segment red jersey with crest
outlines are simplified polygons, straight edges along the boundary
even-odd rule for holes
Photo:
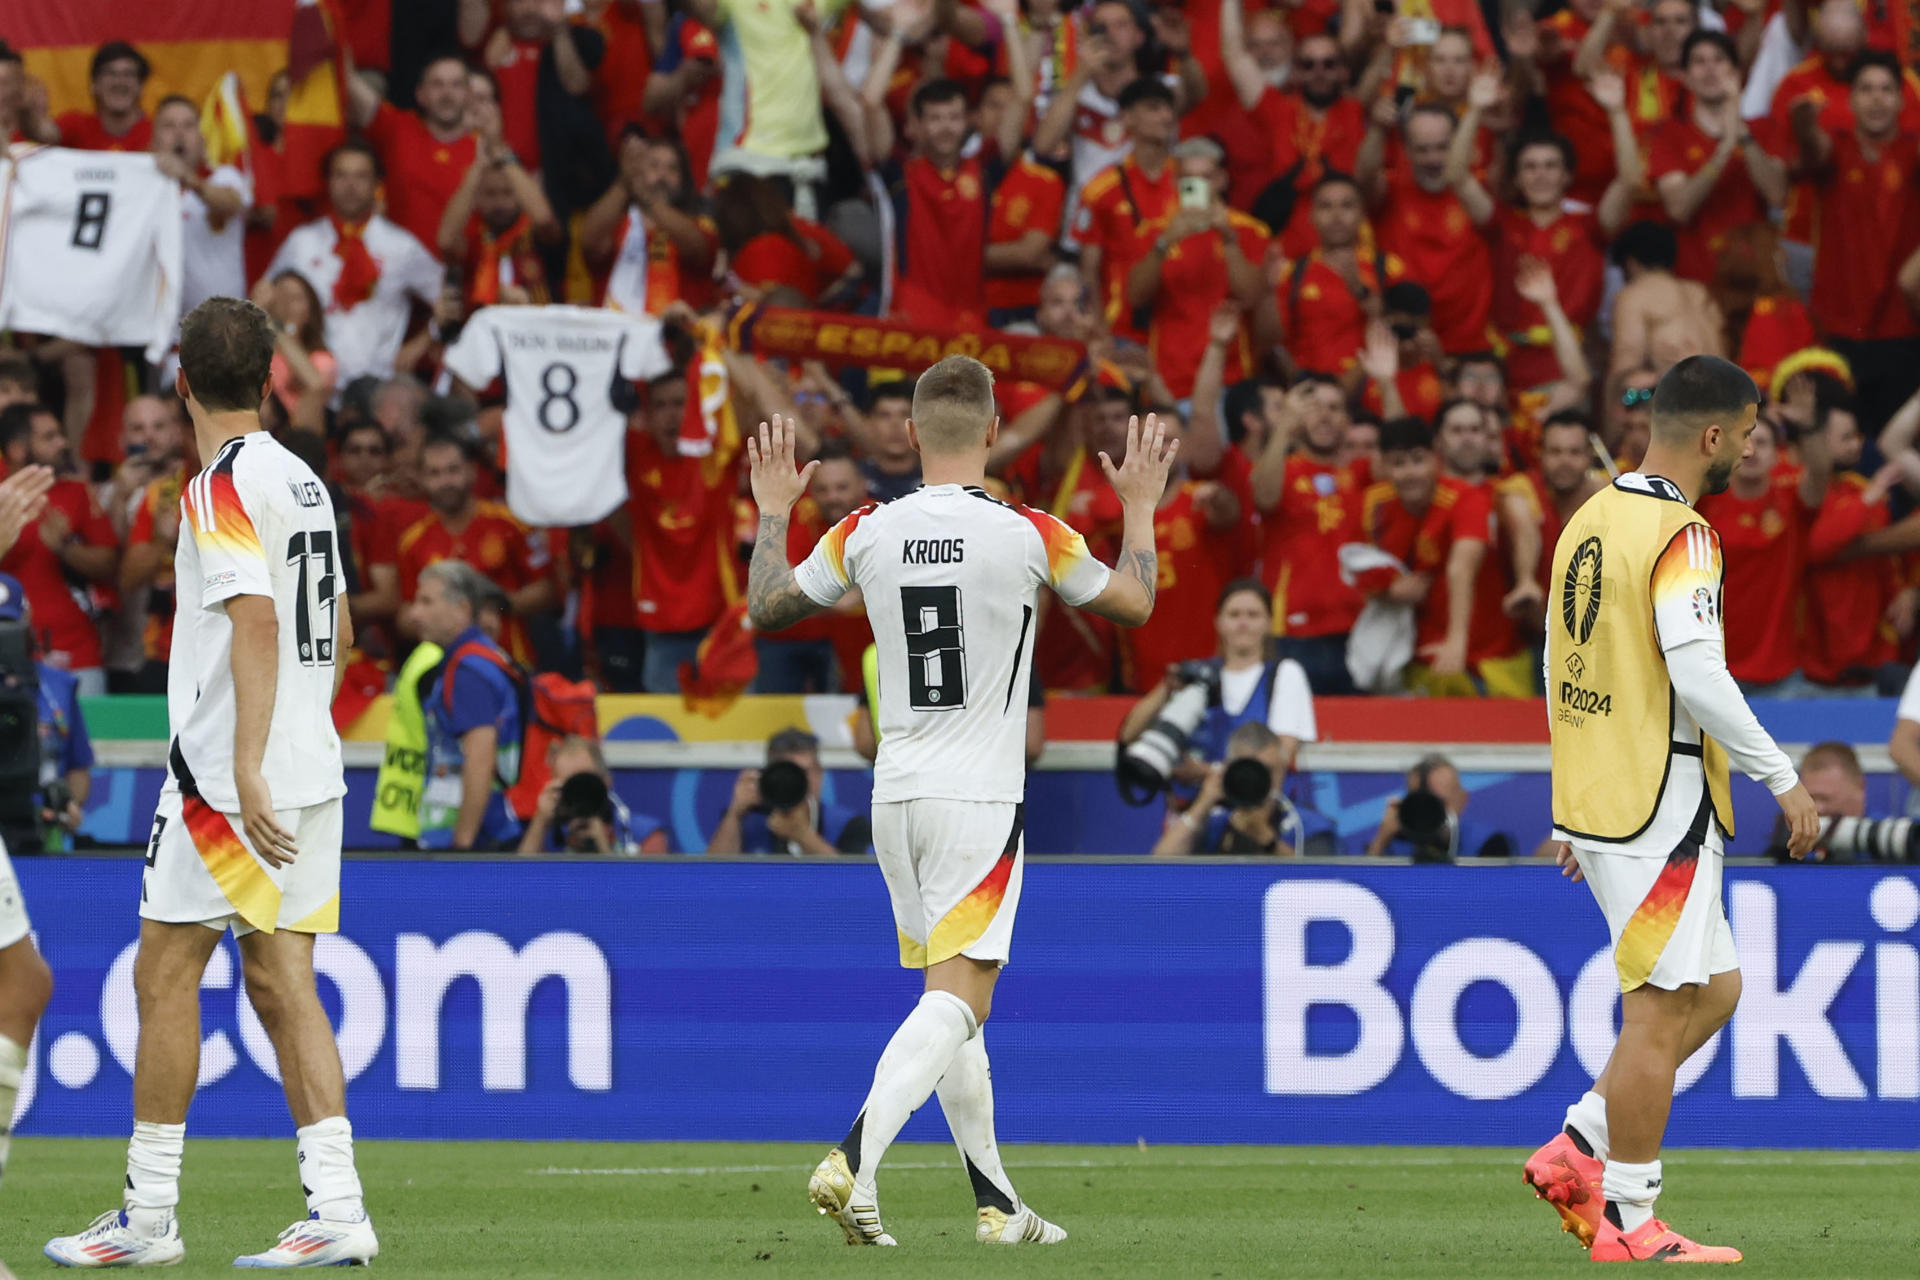
[[[1150,310],[1148,346],[1156,368],[1171,394],[1181,400],[1191,395],[1196,371],[1208,347],[1212,311],[1230,296],[1225,243],[1220,235],[1210,230],[1181,239],[1170,246],[1162,259],[1161,285]],[[1258,267],[1264,263],[1269,239],[1266,225],[1251,217],[1229,209],[1230,231],[1247,261]],[[1244,322],[1238,338],[1228,350],[1224,378],[1227,386],[1242,381],[1252,361],[1252,346]],[[1142,225],[1134,252],[1136,261],[1145,255],[1170,224],[1170,218],[1155,218]]]
[[[1007,172],[994,194],[987,234],[988,246],[1016,243],[1030,231],[1043,230],[1051,240],[1058,236],[1066,200],[1065,182],[1057,171],[1024,155]],[[1032,308],[1038,304],[1044,273],[1026,273],[1018,275],[987,275],[984,281],[986,306],[994,310]]]
[[[1703,201],[1686,224],[1675,227],[1678,249],[1676,275],[1710,284],[1728,233],[1736,228],[1769,219],[1769,207],[1748,172],[1744,153],[1736,151]],[[1665,175],[1678,174],[1689,178],[1707,165],[1719,146],[1719,139],[1709,136],[1691,116],[1667,120],[1651,136],[1648,179],[1657,185]]]
[[[1864,495],[1871,482],[1857,472],[1836,472],[1808,534],[1807,603],[1803,669],[1809,679],[1825,684],[1858,683],[1871,679],[1880,666],[1899,660],[1898,637],[1883,615],[1900,584],[1897,562],[1891,557],[1879,555],[1842,559],[1842,554],[1856,538],[1886,527],[1890,515],[1885,501],[1869,503]]]
[[[1149,177],[1131,155],[1102,171],[1082,188],[1072,236],[1082,246],[1097,246],[1101,252],[1101,304],[1106,322],[1115,336],[1144,342],[1145,336],[1125,302],[1126,279],[1141,252],[1137,230],[1144,221],[1171,216],[1177,205],[1177,168],[1171,161],[1164,165],[1158,178]]]
[[[113,547],[118,541],[109,518],[102,512],[89,487],[78,480],[58,480],[48,493],[46,511],[22,529],[12,548],[0,560],[0,570],[19,579],[32,612],[32,626],[43,657],[52,665],[72,670],[100,667],[102,648],[97,627],[75,593],[58,554],[48,546],[40,531],[48,516],[56,513],[68,523],[68,540],[90,547]]]
[[[1440,643],[1446,638],[1450,594],[1445,571],[1454,544],[1471,540],[1487,543],[1492,555],[1493,515],[1489,489],[1440,476],[1430,505],[1418,515],[1408,509],[1388,482],[1374,483],[1363,496],[1362,522],[1366,540],[1400,559],[1409,571],[1430,574],[1432,583],[1416,614],[1416,650]],[[1469,663],[1510,653],[1511,626],[1497,644],[1492,637],[1476,635],[1470,622],[1468,652]]]
[[[1357,484],[1352,471],[1296,453],[1287,458],[1280,500],[1263,518],[1262,576],[1273,594],[1275,634],[1305,637],[1344,634],[1351,630],[1363,603],[1361,595],[1340,577],[1338,547],[1360,539]]]
[[[1828,171],[1818,179],[1811,308],[1820,328],[1833,336],[1858,340],[1909,337],[1920,333],[1897,278],[1900,269],[1920,240],[1920,209],[1916,205],[1915,173],[1920,170],[1920,138],[1908,132],[1899,135],[1870,159],[1854,132],[1835,135]]]
[[[1345,94],[1322,112],[1311,108],[1299,94],[1269,87],[1251,111],[1256,121],[1273,141],[1272,169],[1280,176],[1292,172],[1296,202],[1287,226],[1278,230],[1281,253],[1290,259],[1302,257],[1314,248],[1318,241],[1310,217],[1311,192],[1317,181],[1329,171],[1351,174],[1367,128],[1366,113],[1358,100]]]
[[[1732,491],[1702,497],[1696,507],[1719,534],[1724,560],[1723,616],[1728,670],[1738,681],[1765,685],[1788,677],[1801,666],[1804,602],[1801,591],[1812,515],[1802,504],[1799,493],[1800,471],[1785,465],[1775,470],[1766,491],[1756,499],[1741,498]]]
[[[1507,357],[1509,386],[1520,390],[1559,380],[1561,374],[1541,310],[1518,294],[1514,284],[1522,257],[1535,257],[1547,263],[1553,274],[1562,308],[1574,326],[1585,327],[1595,319],[1603,296],[1606,236],[1592,213],[1561,213],[1543,225],[1521,210],[1502,204],[1484,229],[1492,248],[1494,288],[1491,320],[1503,340],[1514,345]]]
[[[732,511],[738,442],[724,443],[706,457],[671,456],[663,452],[650,434],[630,431],[627,442],[629,509],[633,516],[634,590],[639,628],[653,632],[683,632],[707,628],[739,595],[739,578],[732,535]]]
[[[1344,276],[1325,260],[1317,248],[1282,271],[1277,289],[1280,321],[1286,347],[1301,371],[1338,375],[1352,367],[1365,341],[1366,328],[1371,318],[1364,302]],[[1405,278],[1405,265],[1395,254],[1374,252],[1363,243],[1356,251],[1359,282],[1370,297],[1377,298],[1388,286]]]
[[[463,560],[507,592],[521,590],[550,572],[550,546],[542,531],[532,530],[517,520],[503,504],[480,501],[464,528],[455,533],[438,513],[431,512],[400,533],[395,558],[402,601],[411,602],[417,594],[421,570],[442,560]],[[516,616],[507,617],[503,645],[518,661],[531,662],[533,656],[524,623]]]
[[[467,135],[450,142],[440,142],[414,112],[402,111],[383,101],[365,132],[368,140],[379,153],[385,173],[386,215],[415,236],[424,246],[438,245],[440,218],[476,159],[477,135]]]
[[[1383,202],[1373,217],[1380,245],[1405,263],[1409,277],[1426,288],[1432,303],[1431,323],[1446,353],[1456,355],[1485,350],[1491,346],[1488,331],[1493,288],[1492,259],[1487,240],[1479,233],[1458,197],[1450,191],[1426,193],[1410,176],[1390,175]]]

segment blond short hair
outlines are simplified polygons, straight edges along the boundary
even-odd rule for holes
[[[911,416],[923,453],[959,454],[983,447],[989,426],[997,415],[993,391],[994,379],[989,367],[970,357],[956,354],[944,358],[920,376],[915,385]]]

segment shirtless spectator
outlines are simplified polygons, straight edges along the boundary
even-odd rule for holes
[[[1623,270],[1627,282],[1615,299],[1613,318],[1614,341],[1610,371],[1617,374],[1646,364],[1663,370],[1690,356],[1701,354],[1725,356],[1725,318],[1705,284],[1673,275],[1679,247],[1671,227],[1641,220],[1624,229],[1611,248],[1611,259]]]

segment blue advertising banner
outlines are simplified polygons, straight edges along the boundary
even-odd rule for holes
[[[1549,1136],[1609,1053],[1619,999],[1603,923],[1587,892],[1547,867],[1203,864],[1136,861],[1030,863],[1014,953],[989,1025],[1002,1137],[1013,1142],[1532,1144]],[[915,975],[900,970],[881,877],[869,863],[457,860],[350,859],[344,872],[343,934],[319,941],[323,996],[336,1020],[357,1134],[369,1138],[832,1140],[843,1132],[865,1092],[874,1061],[919,990]],[[1865,866],[1730,869],[1726,897],[1746,983],[1738,1017],[1684,1069],[1670,1136],[1676,1145],[1867,1147],[1920,1146],[1920,881]],[[16,869],[58,984],[21,1093],[21,1132],[119,1136],[128,1132],[136,1018],[131,984],[140,860],[20,859]],[[270,1045],[246,1002],[230,940],[203,982],[202,1086],[188,1122],[196,1135],[267,1136],[289,1131]],[[907,1136],[942,1139],[938,1107],[923,1108]]]

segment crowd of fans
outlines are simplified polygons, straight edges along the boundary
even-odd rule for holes
[[[337,489],[363,658],[392,671],[419,637],[422,571],[447,558],[469,563],[505,594],[501,646],[531,668],[587,675],[605,690],[674,692],[733,601],[755,525],[736,452],[682,453],[694,329],[740,301],[886,317],[935,332],[997,329],[1085,343],[1088,373],[1067,390],[1004,379],[993,471],[1009,497],[1056,512],[1107,553],[1120,513],[1090,456],[1117,451],[1131,415],[1157,412],[1185,441],[1157,521],[1160,603],[1150,624],[1125,633],[1055,603],[1039,630],[1038,677],[1048,690],[1149,692],[1173,664],[1215,654],[1214,610],[1227,584],[1251,576],[1270,593],[1271,635],[1314,692],[1537,693],[1537,636],[1561,597],[1548,572],[1557,532],[1578,503],[1641,456],[1658,371],[1689,353],[1720,352],[1749,367],[1767,398],[1753,449],[1726,493],[1702,501],[1726,548],[1730,668],[1755,693],[1894,691],[1915,639],[1920,478],[1920,80],[1901,64],[1883,7],[1800,0],[1577,0],[1546,13],[1453,0],[1288,0],[1288,4],[918,0],[851,6],[831,0],[461,0],[399,7],[343,51],[349,136],[325,160],[323,197],[301,201],[275,166],[287,81],[277,77],[249,164],[207,167],[196,84],[153,84],[140,49],[114,41],[93,59],[93,110],[51,116],[17,54],[0,48],[0,137],[153,154],[184,189],[186,307],[214,294],[250,294],[282,328],[267,421],[311,453]],[[92,691],[159,689],[167,651],[179,488],[195,465],[181,407],[138,355],[16,333],[0,349],[0,454],[62,469],[49,511],[0,562],[24,586],[46,660]],[[591,528],[528,529],[502,504],[501,391],[460,387],[439,368],[445,346],[478,307],[567,301],[667,318],[683,368],[632,390],[627,507]],[[909,372],[732,354],[727,357],[739,420],[794,414],[822,465],[792,530],[795,559],[841,514],[916,485]],[[857,690],[868,635],[858,604],[758,641],[760,692]]]

